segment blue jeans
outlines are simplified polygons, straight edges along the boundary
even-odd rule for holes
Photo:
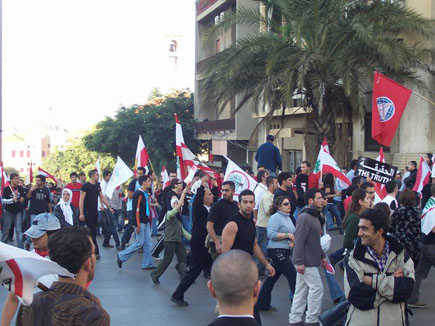
[[[117,220],[116,215],[111,213],[110,210],[106,209],[105,211],[98,211],[99,219],[102,218],[103,222],[105,225],[105,231],[103,244],[108,245],[110,241],[110,237],[113,236],[115,242],[117,247],[120,245],[120,242],[117,231]]]
[[[301,211],[303,207],[301,207],[297,206],[295,211],[293,215],[296,221],[297,221],[300,210]]]
[[[191,234],[191,224],[190,215],[181,215],[182,219],[183,228],[189,233]],[[183,237],[182,240],[182,242],[185,247],[186,248],[190,248],[190,241]]]
[[[152,221],[152,236],[156,236],[158,234],[157,225],[158,218],[153,218]]]
[[[119,232],[123,230],[124,226],[124,222],[123,213],[122,209],[117,209],[119,210],[115,210],[115,216],[117,224],[117,228]]]
[[[14,226],[15,228],[15,236],[17,244],[17,247],[22,248],[23,248],[23,231],[22,227],[23,221],[22,216],[22,212],[16,213],[12,213],[4,209],[3,212],[3,219],[4,221],[2,233],[2,242],[7,243],[8,241],[9,234]]]
[[[289,288],[293,295],[295,291],[296,277],[296,270],[291,260],[291,249],[271,249],[271,248],[267,250],[268,256],[272,259],[272,263],[274,267],[276,272],[274,277],[268,277],[261,288],[257,303],[257,308],[260,310],[268,310],[271,306],[271,293],[275,284],[278,280],[282,274],[286,277],[288,282]]]
[[[150,225],[141,223],[140,228],[139,234],[135,228],[136,241],[131,245],[127,248],[119,253],[118,255],[121,261],[124,262],[128,260],[136,251],[143,247],[143,257],[142,268],[148,268],[153,266],[153,263],[151,255],[152,246],[151,231]]]
[[[327,272],[326,269],[323,268],[325,273],[326,279],[328,285],[330,296],[332,300],[333,301],[342,297],[344,298],[344,294],[342,290],[338,284],[335,278],[335,275],[332,275]]]
[[[328,203],[326,207],[323,209],[323,213],[326,217],[326,224],[327,230],[331,230],[334,226],[334,221],[332,217],[333,216],[335,216],[338,229],[342,227],[342,224],[341,215],[336,205],[332,204],[333,203]]]
[[[266,227],[262,227],[256,226],[257,238],[257,240],[258,244],[262,251],[265,257],[267,256],[267,246],[268,242],[267,233],[267,229]]]

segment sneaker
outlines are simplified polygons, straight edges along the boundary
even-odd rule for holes
[[[126,244],[125,243],[121,243],[120,247],[119,245],[120,249],[118,250],[125,250]]]
[[[103,247],[108,248],[114,248],[114,246],[110,244],[103,244]]]
[[[176,299],[173,297],[171,297],[171,301],[175,303],[177,306],[181,306],[185,307],[188,306],[188,302],[187,302],[183,300]]]
[[[117,254],[117,264],[120,269],[122,268],[122,262]]]
[[[101,256],[99,254],[95,254],[96,258],[96,260],[100,260],[101,258]]]
[[[425,308],[428,308],[428,305],[424,303],[420,302],[416,302],[414,303],[407,303],[408,307],[413,308],[418,308],[416,309],[423,308],[421,309]]]
[[[151,266],[147,267],[142,267],[143,270],[154,270],[157,268],[154,266]]]

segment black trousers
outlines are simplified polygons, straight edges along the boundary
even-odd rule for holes
[[[207,268],[212,262],[211,257],[206,247],[196,249],[192,248],[192,255],[189,264],[189,269],[185,275],[180,282],[180,283],[175,291],[172,295],[172,297],[178,300],[184,300],[184,294],[195,281],[200,274],[203,269]]]
[[[85,219],[86,226],[88,227],[91,233],[91,237],[95,247],[95,254],[99,254],[99,248],[97,242],[97,235],[98,217],[98,213],[96,210],[95,212],[91,211],[84,211]]]

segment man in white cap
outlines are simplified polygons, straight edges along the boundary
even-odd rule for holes
[[[48,240],[50,235],[60,229],[60,224],[58,219],[53,214],[47,213],[42,213],[35,216],[31,226],[24,234],[31,239],[35,253],[43,257],[48,257]],[[9,325],[11,322],[17,310],[19,302],[18,298],[12,293],[9,294],[5,302],[1,316],[1,325]],[[47,275],[40,278],[37,287],[44,291],[48,290],[53,282],[57,280],[57,275]]]

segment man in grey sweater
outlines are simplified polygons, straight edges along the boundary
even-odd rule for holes
[[[322,249],[320,241],[322,226],[324,221],[321,215],[323,195],[319,189],[313,188],[306,191],[305,196],[305,202],[307,205],[300,211],[296,226],[295,239],[295,243],[293,253],[293,262],[297,270],[296,288],[291,309],[289,316],[289,322],[291,326],[313,326],[320,325],[319,321],[323,292],[323,287],[320,275],[318,269],[321,265],[326,266],[327,262],[325,258],[325,254]],[[302,319],[308,302],[308,307],[305,317],[305,323]]]

